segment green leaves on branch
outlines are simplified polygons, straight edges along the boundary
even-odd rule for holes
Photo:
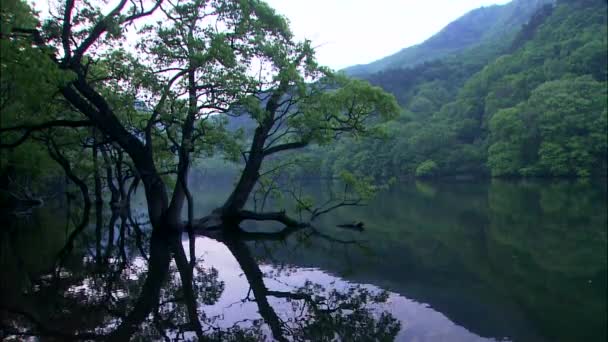
[[[359,196],[362,200],[367,200],[373,197],[380,188],[373,183],[373,178],[368,176],[366,177],[360,175],[356,175],[347,171],[342,171],[339,176],[341,181],[355,194]]]
[[[364,136],[380,132],[372,126],[397,117],[400,109],[393,96],[385,92],[381,88],[372,86],[364,81],[347,79],[341,76],[336,76],[335,82],[328,83],[338,88],[322,91],[306,100],[300,108],[302,115],[291,117],[289,124],[300,132],[306,140],[322,144],[327,144],[333,141],[336,137],[344,134],[348,136]]]
[[[436,176],[438,172],[438,168],[437,164],[433,161],[431,160],[427,160],[419,165],[416,169],[416,177],[421,178],[431,177]]]

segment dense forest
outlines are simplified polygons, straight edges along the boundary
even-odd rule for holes
[[[607,137],[607,14],[606,1],[514,2],[504,5],[481,9],[466,15],[423,44],[410,48],[390,57],[392,61],[399,61],[403,67],[393,68],[399,64],[375,63],[368,69],[361,67],[346,70],[394,94],[405,111],[397,120],[383,125],[386,139],[359,139],[342,143],[325,158],[324,168],[329,174],[345,169],[376,177],[443,176],[572,176],[581,177],[606,175]],[[459,49],[451,45],[451,55],[437,59],[422,58],[423,63],[411,65],[409,53],[418,53],[422,48],[432,54],[433,49],[452,29],[471,33],[483,31],[495,23],[492,33],[473,41],[465,35]],[[516,8],[523,14],[522,5],[531,14],[522,26],[495,18],[508,16]],[[385,68],[375,73],[363,73],[381,67]],[[503,25],[500,31],[495,25]]]

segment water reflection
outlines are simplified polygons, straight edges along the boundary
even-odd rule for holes
[[[385,300],[368,306],[377,313],[388,312],[401,322],[401,328],[394,339],[400,341],[436,341],[440,340],[461,341],[489,341],[495,339],[484,339],[451,322],[446,316],[436,311],[425,304],[414,301],[396,293],[390,292],[382,292],[378,287],[371,285],[357,285],[320,269],[309,267],[301,267],[290,264],[261,264],[259,268],[264,276],[264,281],[267,287],[277,291],[292,291],[308,281],[309,286],[313,284],[326,289],[333,289],[339,292],[346,292],[356,289],[389,296]],[[250,294],[250,284],[237,259],[231,256],[227,246],[208,238],[198,238],[197,243],[197,255],[201,255],[205,261],[222,269],[219,275],[225,284],[225,292],[216,304],[205,309],[208,313],[221,316],[224,324],[229,325],[240,320],[243,316],[263,318],[258,312],[258,306],[245,298]],[[288,318],[299,313],[299,306],[293,307],[292,303],[284,301],[277,297],[269,296],[268,300],[279,316]],[[344,339],[350,341],[392,340],[392,338],[381,339],[367,338],[361,336],[358,339]],[[269,258],[265,251],[263,259]],[[326,335],[330,331],[323,331]],[[357,324],[356,320],[350,323]]]
[[[151,234],[137,206],[131,215],[109,211],[81,232],[70,249],[64,247],[83,216],[72,208],[75,219],[56,214],[66,205],[38,209],[28,220],[6,220],[0,239],[0,313],[3,335],[19,340],[33,334],[51,339],[118,340],[217,340],[226,341],[295,340],[330,341],[339,336],[343,341],[497,341],[604,341],[606,336],[606,187],[580,183],[522,183],[494,182],[490,184],[450,184],[422,183],[399,186],[382,194],[365,208],[345,208],[319,219],[320,234],[304,230],[278,240],[260,239],[260,235],[248,234],[196,238],[193,251],[188,236]],[[336,228],[337,223],[365,221],[364,233]],[[247,229],[261,228],[252,223]]]
[[[261,319],[242,316],[230,326],[216,324],[222,316],[209,316],[204,307],[216,304],[224,291],[225,282],[219,280],[217,268],[204,268],[208,264],[202,257],[188,261],[181,234],[151,233],[146,253],[142,245],[142,230],[134,219],[122,217],[117,224],[115,212],[111,215],[108,239],[94,242],[95,248],[84,243],[76,248],[69,245],[59,253],[59,263],[53,270],[37,278],[33,284],[3,299],[3,328],[6,336],[39,336],[66,339],[96,339],[111,340],[146,339],[187,340],[195,337],[199,340],[243,341],[276,340],[332,340],[336,337],[346,340],[393,340],[400,328],[400,322],[387,312],[369,306],[387,301],[387,292],[356,285],[337,287],[320,285],[309,279],[291,289],[273,289],[266,286],[266,278],[243,238],[233,234],[220,235],[216,241],[224,245],[238,264],[250,289],[240,302],[254,302]],[[279,315],[271,302],[278,300],[292,309],[289,315]]]

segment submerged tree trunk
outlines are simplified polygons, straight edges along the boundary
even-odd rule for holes
[[[123,207],[125,206],[125,202],[127,197],[127,195],[125,187],[125,179],[123,175],[123,171],[122,167],[123,161],[123,153],[122,151],[118,151],[118,155],[115,169],[117,182],[118,184],[118,189],[120,196],[120,206]]]
[[[102,187],[101,178],[99,170],[98,155],[98,145],[97,138],[96,129],[93,129],[93,157],[95,196],[96,230],[95,228],[96,248],[95,258],[97,266],[101,265],[102,259],[102,248],[101,244],[103,223],[103,208]]]
[[[60,263],[63,262],[63,258],[68,252],[72,250],[76,238],[88,225],[91,206],[91,201],[89,195],[88,185],[74,173],[69,162],[61,153],[55,142],[51,138],[47,143],[50,157],[54,160],[63,168],[66,178],[73,182],[80,190],[82,196],[83,206],[81,221],[69,235],[65,246],[60,253]]]
[[[102,196],[102,188],[101,177],[99,172],[98,153],[98,144],[96,136],[96,131],[94,128],[93,133],[93,139],[94,137],[92,150],[93,156],[94,177],[95,195],[95,199],[96,205],[101,205],[103,201]]]
[[[116,223],[119,217],[119,213],[115,210],[112,210],[112,214],[109,221],[108,226],[108,234],[106,251],[106,255],[105,259],[107,260],[111,255],[113,251],[114,247],[115,237],[115,229]]]
[[[117,204],[119,200],[120,194],[113,180],[114,179],[113,174],[111,162],[110,158],[106,150],[102,148],[101,153],[104,160],[106,175],[106,182],[111,194],[110,206],[114,209]]]
[[[129,211],[132,195],[135,193],[140,182],[140,178],[139,175],[135,174],[133,179],[130,184],[127,193],[126,203],[127,207],[127,211]]]
[[[77,79],[70,84],[61,88],[62,93],[69,102],[92,121],[103,133],[119,145],[131,158],[144,186],[150,220],[154,229],[167,229],[163,223],[165,214],[168,207],[168,198],[165,185],[154,163],[152,146],[144,144],[128,131],[123,126],[115,115],[106,100],[90,86],[79,68],[75,66],[72,70],[78,75]]]

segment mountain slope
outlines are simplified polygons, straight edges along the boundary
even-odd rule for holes
[[[391,69],[362,77],[396,95],[405,112],[401,118],[384,126],[390,141],[368,140],[351,141],[340,145],[325,158],[328,172],[344,169],[357,173],[379,177],[396,176],[445,176],[468,175],[570,177],[606,176],[608,143],[607,67],[608,61],[607,4],[605,0],[559,0],[555,6],[544,6],[535,12],[526,24],[508,40],[493,39],[458,54],[404,69]]]
[[[554,2],[552,0],[515,0],[508,4],[484,7],[471,11],[448,25],[438,33],[421,44],[406,48],[392,55],[368,64],[349,67],[343,70],[351,76],[359,76],[373,73],[389,69],[412,67],[427,61],[437,60],[443,57],[457,53],[491,40],[508,40],[525,23],[527,22],[534,12],[545,4]]]

